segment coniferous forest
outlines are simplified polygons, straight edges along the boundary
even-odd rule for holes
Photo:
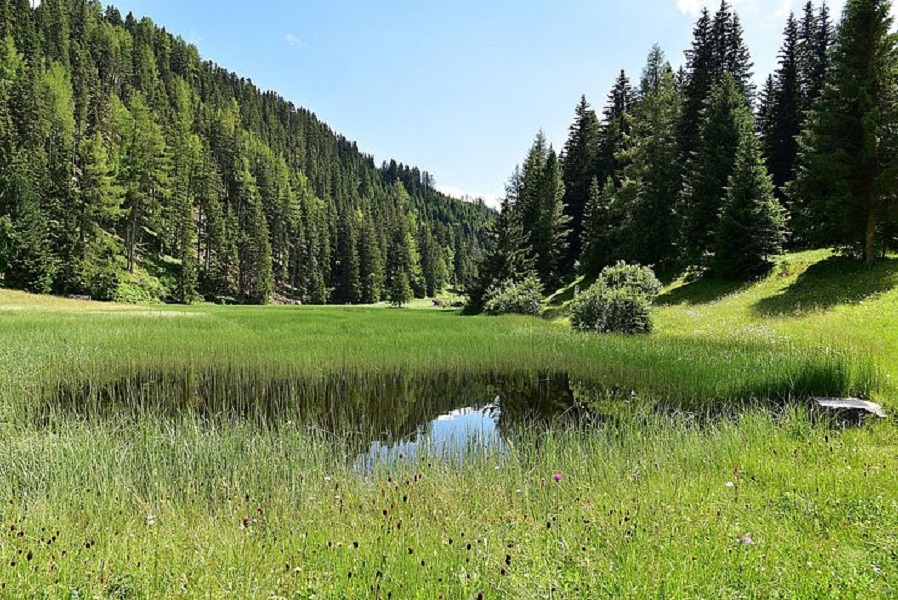
[[[224,302],[265,303],[276,297],[312,303],[369,303],[387,299],[399,303],[467,283],[474,274],[484,232],[495,214],[481,203],[464,203],[437,192],[430,174],[394,161],[380,165],[309,112],[200,57],[197,49],[146,19],[138,20],[96,0],[44,0],[34,9],[28,0],[1,0],[0,5],[0,278],[7,286],[32,291],[128,301],[159,300],[187,303],[200,299]]]
[[[491,248],[471,293],[471,309],[479,309],[489,286],[522,279],[522,274],[537,275],[546,293],[577,275],[591,276],[619,261],[649,265],[662,272],[704,274],[722,278],[747,279],[763,274],[782,251],[830,246],[871,263],[898,244],[898,48],[888,0],[849,0],[838,25],[826,3],[807,2],[800,14],[788,16],[777,69],[759,90],[754,84],[754,69],[737,12],[724,0],[716,12],[704,9],[696,23],[683,66],[675,70],[659,46],[652,47],[641,74],[634,80],[623,71],[617,76],[600,115],[581,97],[566,143],[559,154],[539,132],[523,163],[510,179]]]

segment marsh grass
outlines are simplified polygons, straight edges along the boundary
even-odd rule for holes
[[[352,450],[340,440],[293,425],[275,433],[243,422],[219,428],[200,418],[126,420],[100,428],[78,422],[59,428],[53,437],[30,431],[0,449],[2,469],[0,536],[0,592],[7,597],[68,597],[76,589],[85,597],[340,597],[471,598],[484,591],[486,597],[519,598],[572,597],[844,597],[887,598],[895,591],[896,507],[893,432],[885,426],[839,433],[813,426],[799,413],[789,412],[774,420],[769,413],[751,413],[699,429],[675,419],[654,418],[586,431],[545,428],[521,436],[501,455],[472,450],[454,462],[427,453],[359,475],[344,459]]]
[[[892,375],[898,372],[898,293],[883,286],[852,300],[831,287],[840,284],[809,269],[828,256],[808,253],[786,257],[771,277],[727,293],[668,290],[669,303],[656,309],[657,335],[638,339],[570,333],[563,322],[524,318],[464,318],[451,311],[286,307],[130,307],[73,302],[0,292],[0,598],[478,598],[659,598],[890,598],[898,595],[898,437],[892,421],[852,430],[810,420],[801,403],[810,394],[866,394],[892,408],[896,398]],[[440,413],[458,399],[520,387],[545,373],[567,376],[571,395],[601,417],[576,426],[550,418],[513,421],[500,453],[472,442],[449,457],[422,439],[415,453],[358,470],[358,454],[388,430],[396,440],[412,435],[410,424]],[[805,310],[758,311],[768,298],[813,293],[844,298]],[[389,415],[385,425],[357,421],[381,402]]]

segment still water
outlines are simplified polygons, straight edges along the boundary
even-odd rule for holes
[[[453,373],[328,376],[317,378],[282,376],[235,369],[223,369],[198,372],[168,372],[140,371],[106,382],[52,387],[46,391],[39,418],[46,427],[61,418],[140,418],[148,414],[171,416],[193,414],[210,421],[242,420],[275,429],[289,422],[337,436],[351,449],[359,466],[366,469],[379,462],[414,456],[421,448],[449,457],[478,448],[487,451],[501,450],[516,431],[561,420],[572,422],[593,416],[592,401],[607,390],[572,379],[564,373],[468,374]]]

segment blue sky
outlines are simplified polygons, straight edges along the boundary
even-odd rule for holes
[[[635,80],[653,43],[659,42],[673,64],[679,65],[690,41],[692,25],[704,1],[696,0],[417,0],[271,0],[264,2],[224,2],[213,0],[118,0],[115,5],[138,16],[150,16],[156,23],[198,45],[201,54],[308,109],[380,161],[391,157],[431,172],[442,190],[494,199],[502,194],[505,182],[541,127],[557,148],[563,145],[578,97],[585,93],[593,105],[600,109],[616,75],[623,67]],[[760,82],[774,66],[787,13],[803,6],[803,0],[736,0]],[[844,0],[829,0],[837,14]]]

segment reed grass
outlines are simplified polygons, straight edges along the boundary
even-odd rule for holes
[[[519,318],[464,318],[450,311],[291,307],[130,307],[65,301],[0,291],[0,598],[478,598],[891,598],[898,595],[898,435],[892,421],[849,430],[811,421],[800,404],[808,395],[861,393],[895,407],[894,373],[898,372],[898,293],[892,288],[898,269],[890,263],[862,272],[821,252],[786,256],[771,277],[750,285],[673,283],[655,313],[658,333],[645,339],[574,334],[560,321]],[[677,411],[641,410],[585,428],[544,422],[515,430],[499,453],[473,443],[449,457],[424,444],[413,454],[360,470],[357,456],[381,430],[341,435],[291,404],[330,393],[330,406],[362,415],[373,401],[396,413],[395,430],[422,417],[402,407],[432,393],[420,389],[440,381],[483,381],[507,373],[559,373],[597,385],[596,405],[613,406],[636,399]],[[381,386],[381,397],[350,394],[366,386]]]

